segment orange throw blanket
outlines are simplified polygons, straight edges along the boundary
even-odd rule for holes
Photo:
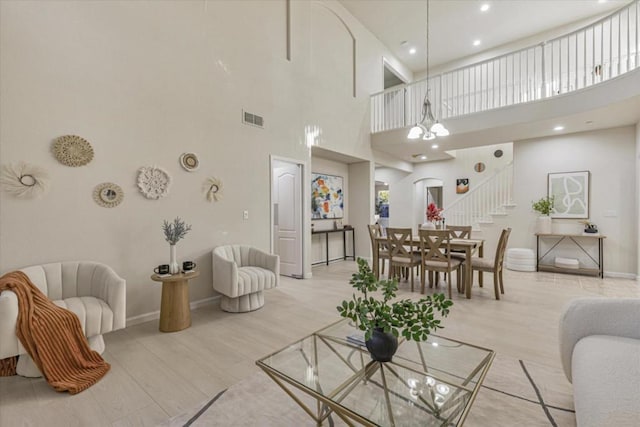
[[[72,394],[79,393],[99,381],[110,369],[110,365],[96,352],[90,349],[77,316],[72,312],[56,305],[34,285],[23,272],[15,271],[6,274],[0,278],[0,291],[11,290],[17,295],[19,308],[16,330],[16,335],[42,373],[49,384],[57,391],[68,391]],[[11,364],[7,358],[5,364]]]

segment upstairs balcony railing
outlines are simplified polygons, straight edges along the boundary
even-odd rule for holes
[[[628,5],[588,26],[548,41],[487,60],[443,73],[424,80],[392,88],[371,96],[371,132],[375,133],[412,125],[421,120],[423,100],[427,91],[436,115],[441,119],[451,118],[551,97],[585,88],[628,72],[640,66],[639,32],[640,22],[640,0],[636,0]]]

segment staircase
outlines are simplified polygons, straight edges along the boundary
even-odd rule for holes
[[[515,207],[512,197],[513,185],[513,163],[512,161],[491,176],[481,182],[461,198],[450,205],[444,208],[443,213],[447,225],[467,225],[471,224],[475,230],[480,229],[482,224],[493,224],[495,218],[509,215],[509,209]]]

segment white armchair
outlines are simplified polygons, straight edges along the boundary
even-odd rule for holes
[[[21,269],[38,288],[56,304],[69,310],[76,314],[91,348],[101,354],[105,348],[102,334],[124,328],[126,321],[126,282],[109,267],[101,263],[83,261],[54,263],[27,267]],[[15,333],[18,313],[18,303],[16,295],[11,291],[0,292],[0,359],[18,355],[17,374],[34,378],[42,375],[20,342]]]
[[[637,426],[640,416],[640,298],[581,298],[572,301],[566,306],[560,320],[560,349],[564,371],[573,386],[577,425],[581,427],[594,426]]]
[[[246,312],[260,309],[264,304],[264,298],[263,291],[278,286],[279,282],[279,256],[269,254],[250,246],[242,245],[226,245],[217,247],[212,251],[213,288],[221,294],[221,309],[230,312]]]

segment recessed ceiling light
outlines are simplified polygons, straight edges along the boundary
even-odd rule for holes
[[[481,44],[481,40],[478,39],[473,41],[473,46],[479,46]]]
[[[386,182],[383,183],[384,186],[388,186],[388,183]]]
[[[556,131],[560,131],[564,130],[564,126],[557,126],[552,130]]]
[[[604,3],[608,0],[598,0],[598,3]]]
[[[489,10],[490,9],[490,5],[487,3],[486,3],[482,5],[480,9],[483,12],[485,12]]]
[[[422,160],[427,160],[427,156],[425,155],[421,155],[420,158]]]
[[[437,149],[439,146],[440,145],[433,143],[435,144],[432,144],[431,148],[433,149]]]
[[[415,49],[417,48],[410,48],[409,52],[411,55],[415,54],[417,50]]]

